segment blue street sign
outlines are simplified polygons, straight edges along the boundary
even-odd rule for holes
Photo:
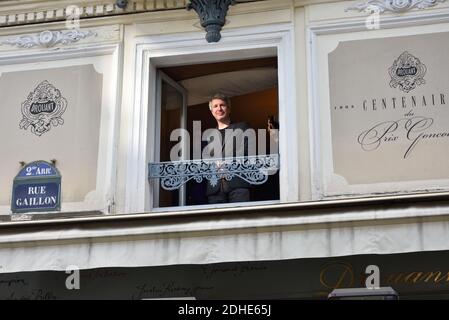
[[[25,178],[30,177],[58,176],[59,175],[54,166],[46,162],[40,161],[38,162],[34,162],[22,168],[17,177]]]
[[[13,213],[37,212],[48,211],[60,211],[61,183],[61,176],[56,168],[50,163],[43,161],[36,161],[24,166],[20,171],[14,180],[13,189],[13,197],[11,205],[11,209]]]

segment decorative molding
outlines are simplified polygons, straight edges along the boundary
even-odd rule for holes
[[[32,7],[31,4],[18,5],[17,3],[0,6],[0,26],[5,26],[24,25],[32,23],[39,23],[70,20],[78,18],[73,15],[74,11],[67,11],[68,5],[66,1],[43,1],[35,0]],[[177,9],[185,9],[188,0],[129,0],[126,7],[121,8],[121,4],[114,0],[94,0],[90,1],[80,0],[74,0],[70,2],[70,6],[74,6],[78,8],[79,18],[81,20],[88,18],[96,17],[115,16],[123,14],[138,13]]]
[[[188,10],[194,9],[200,17],[201,25],[207,31],[206,38],[207,42],[218,42],[221,38],[221,30],[225,23],[228,10],[229,6],[237,3],[233,0],[191,0],[187,7]]]
[[[0,42],[0,45],[6,45],[15,46],[19,48],[32,48],[37,46],[45,48],[53,47],[59,44],[65,45],[77,42],[82,39],[92,36],[97,36],[96,32],[88,31],[81,31],[77,29],[75,29],[68,31],[64,32],[60,31],[49,31],[47,30],[35,35],[27,35],[11,38],[4,41]]]
[[[178,189],[183,185],[192,179],[200,184],[204,179],[209,180],[212,186],[216,186],[221,178],[228,181],[236,177],[238,177],[254,185],[260,185],[266,182],[270,174],[274,174],[279,168],[279,155],[262,155],[258,156],[240,157],[220,159],[206,159],[200,160],[154,163],[149,163],[149,178],[153,179],[157,178],[161,179],[161,187],[169,191]]]
[[[189,0],[127,0],[127,6],[122,6],[123,1],[111,0],[74,0],[68,1],[56,0],[32,0],[24,2],[2,0],[0,3],[0,27],[5,26],[12,26],[41,23],[70,20],[75,20],[78,18],[74,14],[79,14],[79,20],[98,17],[117,16],[126,14],[173,10],[175,9],[185,10]],[[237,3],[253,2],[255,1],[260,2],[268,0],[233,0]],[[78,9],[73,11],[73,7]]]
[[[363,11],[377,11],[381,13],[388,11],[396,13],[400,13],[408,11],[415,8],[422,9],[426,9],[437,5],[446,1],[447,0],[368,0],[363,3],[347,8],[346,11],[354,10]]]

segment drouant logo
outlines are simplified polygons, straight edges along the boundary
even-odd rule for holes
[[[63,125],[65,121],[61,118],[67,107],[67,100],[62,96],[60,91],[47,81],[42,81],[34,91],[29,94],[27,100],[22,103],[21,109],[23,117],[19,125],[20,129],[26,130],[31,126],[31,132],[39,136],[49,131],[53,125],[54,126]]]
[[[416,88],[417,86],[425,84],[424,76],[426,75],[427,69],[425,65],[417,58],[411,54],[407,52],[403,52],[397,60],[395,60],[393,66],[389,68],[389,73],[391,77],[390,87],[394,88],[398,88],[406,93],[408,93]]]

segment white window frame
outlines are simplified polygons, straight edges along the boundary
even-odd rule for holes
[[[156,131],[154,148],[159,151],[155,153],[155,157],[157,157],[160,161],[160,149],[161,143],[160,139],[161,131],[161,117],[162,111],[160,107],[162,99],[162,83],[164,82],[174,88],[178,93],[182,95],[182,105],[180,119],[180,128],[187,128],[187,92],[185,88],[184,88],[174,80],[167,75],[161,70],[157,71],[156,100],[156,123],[155,127]],[[159,196],[160,190],[159,186],[160,182],[160,179],[153,179],[152,184],[149,188],[156,188],[153,193],[155,197],[152,199],[154,207],[158,207],[159,201]],[[185,204],[186,198],[186,186],[184,185],[179,188],[179,194],[178,199],[181,206]],[[185,142],[187,138],[183,137],[183,148],[185,148]],[[190,160],[188,159],[183,159],[184,160]]]
[[[219,43],[210,44],[205,41],[203,32],[156,36],[143,36],[135,38],[134,101],[131,112],[132,118],[128,124],[130,138],[127,151],[126,190],[124,209],[126,213],[161,211],[161,209],[152,207],[153,191],[148,181],[148,162],[155,162],[156,117],[156,75],[157,68],[169,66],[204,63],[231,60],[257,58],[277,54],[278,62],[279,98],[280,144],[279,148],[280,158],[280,200],[275,203],[299,202],[299,179],[297,117],[295,90],[296,84],[294,50],[294,24],[279,24],[277,25],[263,26],[225,30]],[[199,209],[198,206],[175,207],[179,210]],[[204,209],[221,207],[224,205],[199,206]],[[246,202],[238,205],[253,206],[256,202]]]

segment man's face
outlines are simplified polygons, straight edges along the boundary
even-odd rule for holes
[[[226,105],[226,102],[220,99],[214,99],[211,101],[212,109],[211,107],[211,112],[213,116],[216,120],[221,122],[226,121],[230,119],[230,107]]]

